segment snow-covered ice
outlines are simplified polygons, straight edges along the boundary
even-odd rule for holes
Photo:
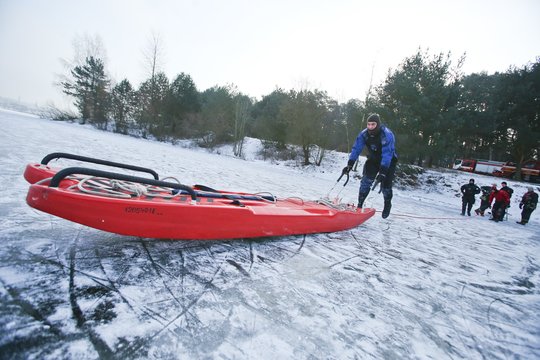
[[[227,241],[173,241],[120,236],[81,226],[32,209],[24,203],[28,185],[22,176],[26,163],[39,162],[45,154],[61,151],[149,167],[163,176],[171,175],[186,184],[203,184],[216,188],[249,192],[268,191],[279,197],[298,196],[308,200],[323,197],[334,185],[348,154],[332,153],[322,167],[301,168],[285,162],[271,163],[258,160],[252,149],[257,142],[249,140],[245,159],[234,158],[227,147],[214,152],[123,136],[73,124],[51,121],[0,109],[0,243],[0,358],[77,359],[113,358],[130,359],[408,359],[540,359],[540,210],[535,211],[528,226],[520,226],[518,203],[529,184],[509,181],[514,190],[509,221],[494,224],[485,217],[461,217],[458,190],[472,175],[451,171],[426,171],[421,189],[395,189],[393,213],[385,221],[378,214],[358,228],[337,233]],[[342,191],[343,201],[355,202],[360,180],[354,177]],[[367,204],[381,210],[382,195],[371,193]],[[474,174],[478,186],[502,180]],[[74,161],[60,160],[52,165],[72,165]]]

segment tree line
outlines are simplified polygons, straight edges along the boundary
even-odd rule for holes
[[[234,85],[216,86],[200,92],[190,74],[182,73],[170,80],[163,72],[155,71],[136,88],[126,78],[115,84],[107,77],[103,59],[89,55],[83,63],[72,67],[68,78],[61,83],[62,91],[71,96],[82,120],[102,129],[108,129],[125,134],[136,134],[145,138],[151,136],[159,140],[196,139],[201,146],[213,147],[226,143],[233,143],[235,156],[242,157],[244,138],[248,136],[261,139],[264,145],[263,155],[283,159],[300,158],[303,164],[322,164],[326,150],[349,151],[357,135],[365,126],[365,118],[372,112],[380,113],[382,120],[396,135],[398,152],[401,162],[423,166],[447,166],[457,158],[479,158],[520,162],[529,158],[538,158],[540,147],[540,58],[520,68],[512,67],[505,72],[492,74],[480,73],[465,75],[460,71],[465,57],[453,61],[449,52],[432,55],[419,49],[415,54],[404,59],[395,70],[389,70],[383,83],[371,87],[364,100],[353,99],[341,104],[322,90],[286,90],[278,88],[259,100],[242,93]]]

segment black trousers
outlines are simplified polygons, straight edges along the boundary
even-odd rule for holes
[[[506,208],[506,206],[505,204],[501,202],[495,201],[495,202],[492,209],[492,216],[495,220],[502,221],[504,217]]]
[[[363,170],[363,175],[360,186],[359,193],[359,203],[363,203],[363,199],[365,199],[369,193],[376,176],[380,169],[380,159],[368,159],[364,165]],[[391,162],[390,166],[386,174],[385,180],[382,184],[382,191],[385,201],[391,201],[393,194],[392,188],[393,180],[395,175],[395,171],[397,163],[397,158],[393,158]]]
[[[464,214],[466,210],[468,214],[470,214],[472,207],[475,202],[475,199],[473,198],[462,197],[462,213]]]
[[[534,210],[535,209],[531,209],[523,208],[521,215],[521,221],[526,223],[527,222],[529,221],[531,215]]]

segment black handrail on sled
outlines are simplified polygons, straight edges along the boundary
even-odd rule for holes
[[[154,170],[142,167],[126,164],[114,162],[106,160],[99,159],[67,153],[57,152],[46,155],[41,161],[41,164],[46,165],[53,159],[58,159],[63,158],[75,160],[103,165],[120,168],[136,171],[149,173],[153,176],[155,180],[159,180],[159,175]]]
[[[197,200],[197,193],[190,187],[182,184],[166,182],[164,181],[151,179],[116,173],[93,169],[78,167],[69,167],[71,168],[66,168],[59,171],[53,176],[48,187],[58,187],[61,181],[67,176],[77,174],[82,175],[86,175],[118,180],[127,181],[150,185],[161,187],[166,187],[186,191],[191,196],[192,200]]]
[[[216,192],[197,191],[190,187],[185,185],[157,180],[116,173],[93,169],[78,167],[72,167],[63,169],[56,173],[52,178],[49,184],[49,187],[58,187],[61,181],[68,176],[76,174],[94,176],[103,178],[120,180],[143,184],[170,188],[178,190],[171,193],[176,195],[179,191],[183,191],[191,196],[192,200],[196,200],[198,197],[211,198],[219,198],[232,200],[234,201],[243,200],[266,201],[274,202],[277,200],[272,196],[244,194],[222,194],[210,188],[199,185],[196,186],[205,190],[211,189]]]

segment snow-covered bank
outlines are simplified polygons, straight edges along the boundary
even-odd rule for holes
[[[517,203],[528,184],[509,182],[515,190],[509,221],[495,224],[482,217],[460,217],[461,200],[455,196],[460,185],[467,182],[471,174],[427,172],[436,181],[428,188],[407,191],[396,189],[393,214],[384,221],[379,214],[358,228],[338,233],[250,240],[181,242],[124,237],[91,229],[29,209],[24,200],[28,186],[22,176],[25,165],[53,152],[63,151],[151,167],[162,176],[171,175],[186,183],[250,192],[269,191],[280,197],[295,196],[316,200],[334,186],[347,154],[332,154],[337,158],[321,169],[304,170],[284,164],[271,164],[249,157],[245,160],[177,146],[127,137],[77,125],[38,119],[0,110],[0,182],[0,239],[3,245],[0,254],[0,353],[15,358],[67,358],[92,359],[100,357],[143,358],[306,359],[310,358],[361,359],[400,358],[473,359],[540,358],[540,212],[534,212],[529,226],[520,226]],[[355,202],[359,181],[353,178],[341,194],[345,202]],[[367,202],[380,210],[383,197],[373,193]],[[502,180],[474,175],[479,186]]]

